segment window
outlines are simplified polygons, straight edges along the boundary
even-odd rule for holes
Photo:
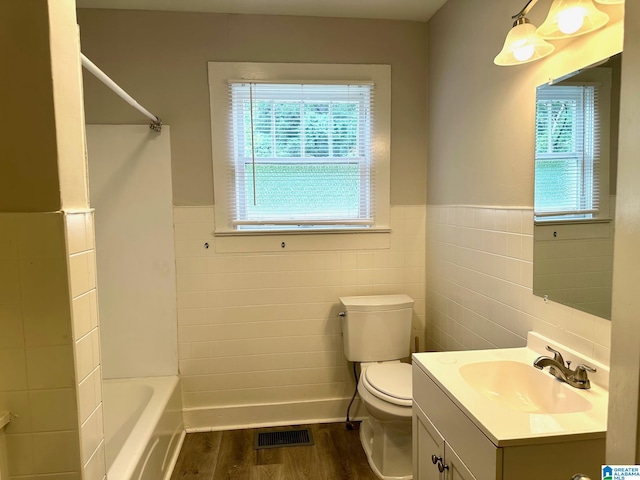
[[[608,121],[601,103],[601,85],[591,82],[580,84],[564,84],[545,86],[538,88],[536,104],[535,183],[535,221],[569,221],[594,219],[608,214],[608,152],[601,153],[602,136],[608,137]]]
[[[375,173],[371,160],[371,137],[373,84],[286,84],[231,82],[230,87],[235,183],[235,202],[234,223],[240,229],[284,227],[356,226],[367,227],[373,224],[374,205],[371,193],[375,185]]]
[[[226,63],[209,63],[212,121],[213,162],[217,234],[261,234],[275,232],[310,232],[365,231],[388,229],[389,195],[389,146],[390,78],[388,65],[252,64]],[[246,70],[261,73],[261,78],[244,78]]]

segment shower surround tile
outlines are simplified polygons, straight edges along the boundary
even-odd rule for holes
[[[104,455],[104,450],[100,448],[104,439],[102,420],[101,365],[99,342],[99,330],[95,260],[95,239],[93,209],[65,214],[66,235],[69,257],[69,276],[71,289],[73,342],[75,362],[75,385],[77,392],[78,417],[80,422],[79,443],[80,448],[79,457],[85,478],[103,478],[106,473],[104,458],[97,458]]]
[[[424,347],[425,319],[425,206],[392,206],[390,247],[385,249],[355,249],[250,253],[217,253],[215,247],[213,207],[174,207],[177,275],[180,373],[182,380],[186,427],[191,429],[226,428],[254,423],[268,423],[341,418],[354,389],[353,375],[344,357],[340,318],[339,296],[405,293],[415,299],[411,347],[416,336]]]
[[[8,479],[22,478],[81,479],[80,427],[78,418],[77,381],[74,352],[72,297],[70,275],[70,253],[87,245],[86,215],[77,216],[63,212],[42,213],[0,213],[0,329],[3,333],[0,343],[0,409],[7,409],[18,416],[5,429],[4,433],[8,451]]]

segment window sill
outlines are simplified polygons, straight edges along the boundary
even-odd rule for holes
[[[348,230],[317,230],[284,232],[280,231],[215,232],[215,251],[219,253],[272,252],[329,251],[375,249],[390,249],[390,229],[350,229]]]

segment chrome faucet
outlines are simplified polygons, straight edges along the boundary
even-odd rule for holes
[[[582,364],[578,365],[574,371],[570,367],[571,361],[565,362],[561,354],[557,351],[547,345],[546,349],[554,354],[554,358],[543,356],[538,357],[533,363],[534,367],[541,370],[545,367],[549,366],[549,373],[573,387],[583,389],[590,389],[590,384],[587,372],[596,372],[595,368]]]

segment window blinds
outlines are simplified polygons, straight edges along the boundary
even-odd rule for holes
[[[559,86],[544,86],[538,90],[536,112],[535,197],[535,216],[543,219],[582,218],[590,218],[598,212],[599,194],[600,187],[598,165],[600,157],[600,127],[598,103],[598,89],[596,85]]]
[[[240,229],[272,225],[287,226],[367,226],[373,224],[375,175],[372,158],[372,135],[374,92],[372,84],[249,83],[241,81],[229,82],[229,96],[231,116],[229,178],[235,196],[229,201],[234,207],[234,224]]]

